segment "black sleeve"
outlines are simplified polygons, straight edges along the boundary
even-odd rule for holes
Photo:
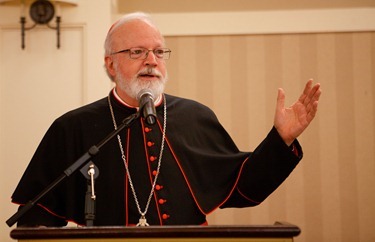
[[[221,208],[228,207],[239,207],[254,206],[259,204],[265,200],[268,196],[280,186],[293,170],[302,158],[302,150],[297,140],[294,141],[293,146],[298,152],[293,151],[287,146],[279,135],[276,129],[273,127],[271,131],[259,146],[254,151],[244,163],[241,168],[239,181],[238,181],[237,186],[227,201]]]
[[[18,228],[19,227],[35,227],[39,226],[54,227],[59,227],[66,226],[67,222],[63,219],[56,216],[48,212],[44,209],[38,206],[34,206],[21,217],[17,223]],[[20,206],[19,209],[23,207],[24,206]]]

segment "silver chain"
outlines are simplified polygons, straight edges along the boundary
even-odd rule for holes
[[[163,129],[161,145],[156,174],[153,182],[149,197],[148,198],[144,211],[142,212],[138,199],[133,183],[131,177],[126,159],[125,153],[123,148],[122,143],[120,136],[121,135],[117,135],[119,146],[122,156],[122,160],[123,160],[127,176],[128,176],[129,182],[134,198],[138,211],[142,218],[146,221],[145,218],[156,186],[157,179],[159,175],[161,164],[164,147],[165,141],[167,113],[166,104],[166,100],[164,95],[163,93],[164,112],[164,116]],[[110,97],[109,95],[108,97],[108,101],[114,127],[115,130],[117,130],[117,126],[113,109],[111,104]],[[146,222],[145,225],[149,225]]]

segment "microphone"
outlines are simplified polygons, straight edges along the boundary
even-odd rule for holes
[[[151,90],[149,89],[143,89],[137,94],[137,99],[139,103],[139,111],[142,115],[142,116],[146,121],[149,125],[151,125],[155,124],[156,120],[156,112],[154,104],[154,96]]]

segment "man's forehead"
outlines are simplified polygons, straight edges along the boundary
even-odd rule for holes
[[[134,20],[123,24],[117,27],[113,30],[112,36],[114,43],[138,44],[147,43],[158,43],[159,45],[163,45],[164,41],[162,36],[159,30],[154,26],[146,22],[138,20]]]

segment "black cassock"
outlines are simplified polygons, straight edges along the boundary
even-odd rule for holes
[[[264,200],[286,179],[302,157],[302,151],[298,141],[293,142],[294,151],[284,143],[274,127],[259,146],[252,152],[241,152],[221,125],[212,111],[205,106],[194,101],[165,94],[167,115],[165,147],[163,151],[160,172],[146,218],[149,225],[197,225],[206,223],[206,215],[218,208],[255,206]],[[107,97],[95,102],[64,114],[53,123],[43,138],[12,197],[12,203],[23,205],[33,198],[59,176],[91,147],[105,138],[114,128]],[[96,197],[96,217],[94,226],[133,225],[137,224],[140,217],[130,188],[117,138],[113,138],[92,160],[101,173],[95,182]],[[143,119],[136,120],[129,129],[123,130],[120,134],[131,176],[141,210],[145,208],[157,168],[161,145],[164,117],[164,108],[162,104],[156,107],[158,122],[150,127]],[[53,190],[32,209],[19,220],[18,226],[32,226],[36,225],[55,226],[65,226],[68,220],[85,225],[84,215],[85,197],[87,179],[78,171]],[[111,91],[109,96],[118,125],[128,116],[138,110],[126,106],[119,101]]]

